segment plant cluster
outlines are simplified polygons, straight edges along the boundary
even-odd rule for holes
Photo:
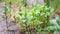
[[[14,15],[14,19],[15,19],[17,23],[18,21],[18,25],[24,30],[26,30],[26,32],[35,32],[39,34],[40,34],[40,31],[44,29],[42,28],[48,27],[46,26],[49,21],[49,17],[51,12],[51,7],[43,6],[42,7],[39,3],[38,5],[33,7],[32,9],[28,10],[29,9],[25,7],[23,8],[20,7],[19,10],[18,14],[16,14]],[[22,9],[23,9],[23,10],[22,11]]]

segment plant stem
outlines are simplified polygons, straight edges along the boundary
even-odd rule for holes
[[[6,15],[6,20],[7,32],[9,34],[8,24],[7,17]]]

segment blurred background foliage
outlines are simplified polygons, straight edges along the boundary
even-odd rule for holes
[[[49,6],[53,6],[51,7],[58,9],[56,10],[60,10],[59,5],[60,7],[60,0],[44,0],[48,7]],[[17,3],[21,3],[25,5],[26,5],[27,1],[26,3],[26,0],[2,0],[6,2],[5,3],[11,2],[13,4]]]
[[[60,7],[60,0],[45,0],[45,2],[46,2],[48,6],[52,6],[54,8],[58,10],[60,10],[59,5]]]

